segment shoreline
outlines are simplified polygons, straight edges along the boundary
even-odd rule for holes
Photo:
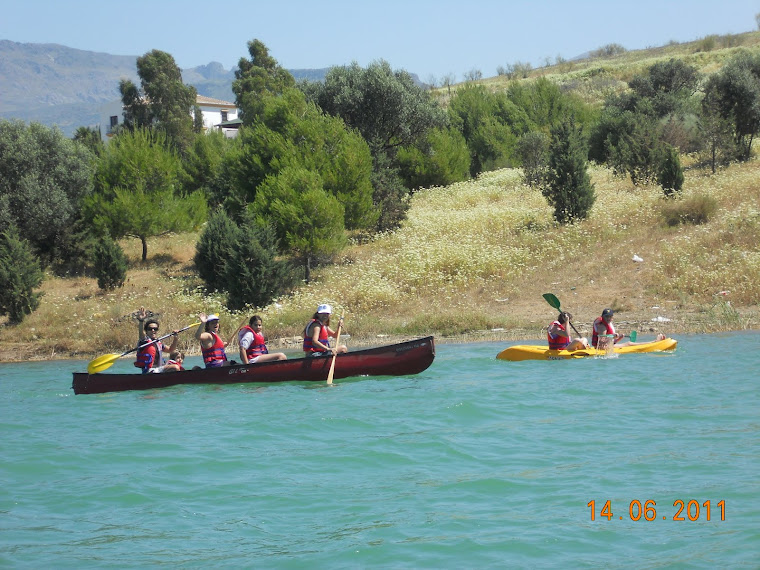
[[[632,319],[619,321],[616,325],[620,331],[635,330],[645,337],[663,333],[668,337],[677,339],[677,335],[689,335],[758,330],[758,323],[746,323],[753,326],[747,326],[740,328],[713,323],[709,326],[705,323],[694,322],[688,323],[681,319],[674,319],[667,322],[651,322]],[[454,335],[438,335],[433,333],[436,344],[470,344],[484,342],[504,342],[523,341],[534,344],[544,344],[547,338],[538,334],[536,328],[519,327],[521,328],[468,331]],[[25,343],[9,346],[0,346],[0,364],[10,364],[27,362],[89,360],[108,352],[68,354],[58,354],[55,350],[43,352],[38,344]],[[423,337],[429,334],[409,335],[389,334],[377,334],[373,337],[363,336],[349,336],[346,344],[350,350],[392,344]],[[301,339],[294,337],[273,338],[266,344],[271,351],[280,351],[297,354],[300,348]],[[200,350],[192,341],[190,346],[180,347],[186,356],[200,356]],[[237,345],[233,344],[228,356],[234,360],[237,353]],[[582,324],[579,330],[583,336],[587,336],[588,327]],[[129,354],[122,357],[128,360]]]

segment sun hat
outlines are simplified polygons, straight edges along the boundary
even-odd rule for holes
[[[213,321],[215,320],[219,320],[219,316],[216,314],[212,314],[207,317],[207,322]]]
[[[330,314],[332,313],[332,309],[331,305],[327,304],[320,304],[317,309],[317,313],[326,314]]]
[[[602,317],[611,316],[615,315],[614,314],[614,311],[610,308],[605,308],[602,313]]]

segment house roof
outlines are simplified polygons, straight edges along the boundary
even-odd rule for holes
[[[243,124],[242,119],[237,118],[239,119],[235,119],[227,121],[222,122],[214,126],[220,127],[224,127],[237,128]]]
[[[197,95],[196,100],[196,104],[204,106],[216,106],[228,108],[236,108],[235,103],[218,99],[213,98],[200,95]]]

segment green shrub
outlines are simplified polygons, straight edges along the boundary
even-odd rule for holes
[[[580,129],[575,126],[574,120],[568,120],[552,129],[552,137],[549,150],[549,167],[546,181],[541,190],[548,202],[554,209],[554,218],[562,225],[586,218],[596,199],[594,188],[588,173],[587,148]]]
[[[94,249],[94,274],[97,279],[98,287],[103,290],[109,291],[122,286],[126,280],[127,270],[127,259],[122,249],[119,244],[107,236],[101,239],[96,245]]]
[[[0,315],[8,315],[10,323],[15,324],[21,323],[26,315],[31,314],[39,306],[41,294],[33,292],[43,281],[43,274],[38,261],[33,252],[31,245],[25,240],[20,238],[14,225],[0,235]]]
[[[673,227],[682,224],[690,223],[694,225],[707,223],[717,209],[717,202],[712,196],[701,194],[684,200],[670,201],[663,206],[661,212],[666,225]]]
[[[228,293],[227,307],[232,310],[239,310],[247,306],[264,307],[281,294],[293,283],[291,267],[287,262],[278,258],[278,246],[274,230],[271,226],[259,227],[248,218],[240,230],[237,238],[231,246],[231,254],[225,264],[223,276]]]
[[[548,172],[548,161],[549,137],[544,133],[540,131],[531,131],[521,136],[518,140],[517,147],[517,153],[521,160],[522,164],[524,179],[529,186],[539,189],[546,179]]]
[[[657,180],[663,190],[666,197],[671,197],[681,192],[684,181],[683,169],[681,165],[678,151],[673,147],[666,144],[662,151],[659,167],[657,173]]]
[[[225,262],[232,256],[231,245],[237,241],[240,231],[238,227],[228,216],[222,208],[218,208],[211,215],[196,244],[196,253],[194,257],[194,262],[199,275],[209,291],[222,291],[226,290],[224,275]]]
[[[444,186],[469,178],[470,156],[466,142],[462,134],[454,129],[433,129],[428,134],[425,140],[416,145],[399,149],[397,159],[400,166],[400,173],[404,180],[406,186],[413,189],[436,186]]]
[[[696,42],[695,47],[695,52],[708,52],[713,50],[717,47],[719,39],[717,35],[713,34],[700,39]]]

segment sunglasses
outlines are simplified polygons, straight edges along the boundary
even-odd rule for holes
[[[157,327],[149,327],[146,329],[150,332],[156,332],[160,329]]]

